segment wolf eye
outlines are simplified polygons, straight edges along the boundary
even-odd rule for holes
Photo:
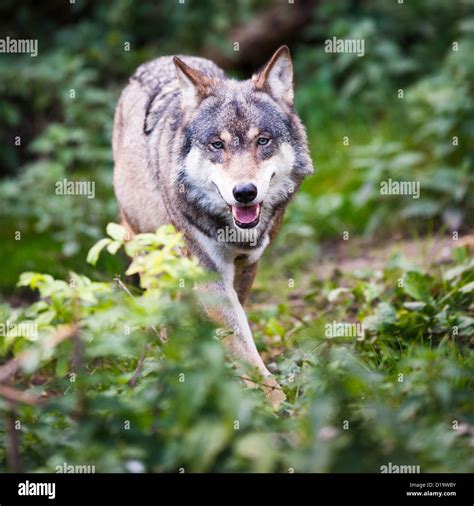
[[[259,137],[257,141],[257,144],[262,146],[267,145],[270,141],[270,139],[265,137]]]
[[[212,142],[211,145],[214,149],[222,149],[224,148],[224,144],[223,141],[214,141],[216,142]]]

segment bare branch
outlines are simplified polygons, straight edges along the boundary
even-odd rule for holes
[[[130,387],[135,387],[142,372],[143,371],[144,361],[146,357],[147,353],[150,348],[150,343],[149,343],[145,345],[144,349],[143,349],[136,368],[134,373],[132,377],[129,381],[128,383]]]
[[[292,3],[276,2],[274,6],[255,15],[251,21],[234,27],[230,31],[227,38],[230,48],[234,43],[239,42],[239,50],[225,54],[213,44],[204,48],[204,56],[210,59],[223,68],[250,68],[255,69],[282,44],[287,44],[296,39],[301,39],[302,30],[312,21],[315,6],[318,4],[318,0],[299,0]]]
[[[13,402],[18,402],[22,403],[36,406],[42,404],[44,400],[34,396],[25,392],[6,385],[0,385],[0,396],[5,398]]]
[[[7,459],[8,469],[12,472],[16,473],[21,472],[20,442],[19,432],[16,428],[15,412],[12,404],[12,408],[6,415],[6,441]]]
[[[257,385],[273,390],[278,390],[283,391],[283,389],[278,385],[269,385],[269,384],[262,381],[258,381],[246,376],[243,376],[239,375],[238,377],[247,383],[251,383]]]

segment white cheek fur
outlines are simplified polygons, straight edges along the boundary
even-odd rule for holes
[[[291,182],[288,177],[292,170],[295,159],[294,149],[287,143],[282,143],[279,153],[261,164],[259,175],[257,179],[257,185],[259,189],[259,195],[262,190],[263,199],[269,203],[278,200],[279,197],[288,193]]]
[[[212,174],[211,180],[218,188],[221,195],[226,202],[230,205],[237,204],[234,198],[232,192],[234,184],[229,178],[223,170],[216,170],[214,174]]]
[[[185,162],[185,169],[187,177],[193,184],[196,189],[192,199],[201,199],[217,211],[222,211],[227,208],[216,188],[213,179],[216,174],[222,173],[222,166],[219,164],[215,164],[203,157],[199,148],[194,147],[187,156]]]
[[[223,206],[222,198],[229,205],[237,204],[232,193],[234,182],[222,169],[222,165],[213,163],[203,157],[199,148],[194,147],[187,156],[185,166],[188,178],[192,181],[194,185],[206,192],[206,199],[214,202],[216,206]],[[295,158],[294,149],[287,143],[283,143],[277,155],[259,165],[259,170],[254,182],[258,190],[257,200],[266,202],[270,204],[288,193],[291,182],[288,177],[292,170]],[[220,195],[217,194],[214,185],[218,188]]]
[[[213,172],[219,169],[219,164],[214,164],[202,157],[200,149],[194,146],[186,158],[185,168],[188,177],[193,183],[202,188],[210,187],[210,179]]]

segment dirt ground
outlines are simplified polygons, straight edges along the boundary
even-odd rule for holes
[[[315,265],[314,269],[318,276],[326,277],[332,274],[336,269],[344,273],[367,269],[383,269],[392,255],[399,253],[413,264],[425,267],[429,265],[447,263],[452,257],[452,252],[455,248],[466,246],[474,252],[474,235],[464,235],[455,240],[450,236],[444,236],[422,237],[416,240],[410,239],[395,238],[385,243],[376,243],[372,241],[365,241],[359,238],[345,241],[323,247],[323,261]]]

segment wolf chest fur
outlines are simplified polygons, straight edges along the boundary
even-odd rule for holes
[[[261,70],[244,82],[230,79],[211,61],[196,57],[161,57],[139,67],[122,93],[116,111],[113,136],[114,172],[114,185],[123,223],[134,233],[154,231],[163,224],[172,224],[183,233],[188,251],[197,257],[204,267],[217,275],[213,281],[199,287],[204,307],[213,319],[234,332],[225,342],[234,354],[246,361],[260,372],[266,394],[275,405],[282,401],[284,395],[257,352],[243,307],[249,294],[260,256],[278,231],[287,205],[305,177],[313,172],[305,130],[293,107],[293,72],[290,54],[287,46],[281,46]]]

